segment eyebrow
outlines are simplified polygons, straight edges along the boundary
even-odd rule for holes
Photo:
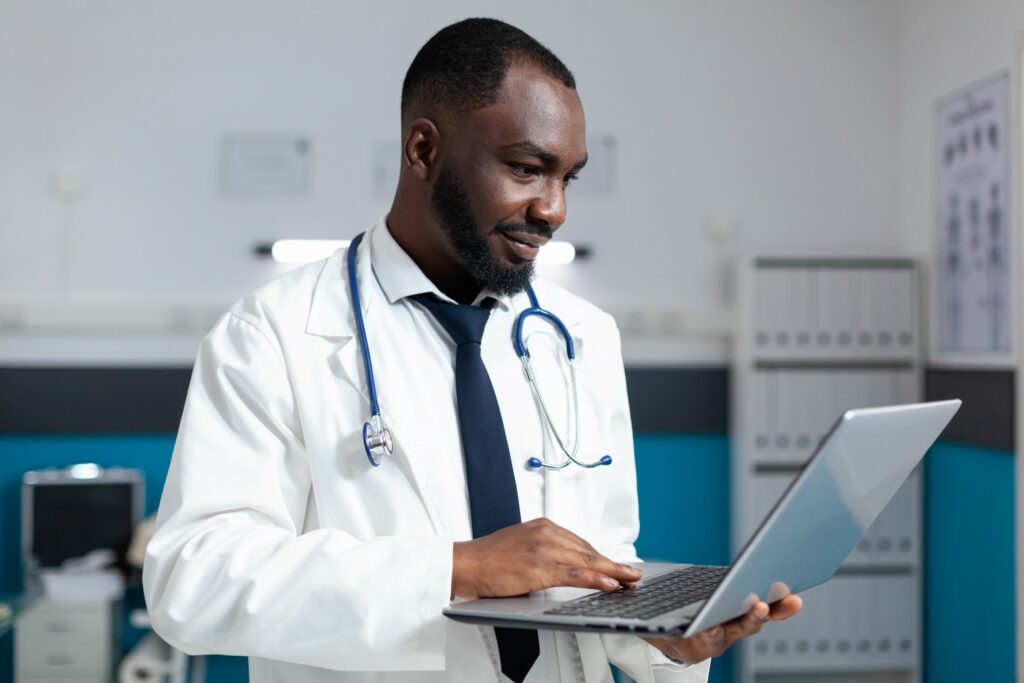
[[[559,165],[560,158],[555,154],[545,149],[539,145],[529,140],[528,140],[509,145],[510,151],[517,151],[535,157],[545,164],[551,166]],[[577,172],[585,166],[588,160],[588,155],[583,158],[571,167],[571,172]]]

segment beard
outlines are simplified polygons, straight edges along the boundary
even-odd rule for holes
[[[430,203],[448,240],[470,274],[481,287],[502,295],[511,296],[523,291],[527,288],[534,275],[534,261],[528,261],[517,267],[508,267],[499,262],[493,253],[489,240],[479,232],[472,212],[468,195],[465,190],[460,176],[444,165],[439,173]],[[550,234],[550,230],[540,230],[533,226],[499,224],[494,229]]]

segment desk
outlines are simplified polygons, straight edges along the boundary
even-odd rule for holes
[[[6,635],[14,626],[19,615],[33,605],[39,595],[35,593],[28,592],[26,593],[0,593],[0,638]]]

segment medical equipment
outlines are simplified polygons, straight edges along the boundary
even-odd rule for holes
[[[46,469],[25,472],[22,479],[22,557],[24,578],[27,588],[40,589],[42,570],[55,570],[98,549],[113,550],[115,565],[126,578],[137,578],[138,572],[127,564],[126,555],[135,525],[141,518],[145,503],[144,475],[141,470],[122,468],[104,468],[92,463],[82,463],[63,469]]]
[[[567,458],[561,463],[550,464],[537,457],[530,457],[526,464],[533,469],[562,469],[573,463],[587,469],[612,464],[612,457],[606,454],[594,462],[585,462],[577,459],[580,442],[580,416],[575,363],[575,352],[573,340],[566,327],[558,317],[540,306],[532,287],[527,287],[531,306],[520,313],[515,324],[514,348],[522,363],[531,390],[541,409],[542,415],[560,449]],[[531,363],[529,351],[522,337],[523,324],[530,315],[548,319],[559,331],[564,338],[571,379],[575,421],[575,435],[571,451],[556,429],[547,406],[539,390]],[[393,443],[390,431],[384,424],[381,416],[361,305],[356,274],[356,251],[363,237],[362,232],[352,240],[347,255],[348,277],[354,314],[364,366],[371,411],[371,418],[364,423],[362,432],[364,449],[368,459],[374,467],[378,467],[384,455],[393,453]]]

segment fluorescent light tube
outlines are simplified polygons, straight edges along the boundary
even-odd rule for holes
[[[315,240],[285,239],[274,242],[270,250],[273,258],[280,263],[295,264],[309,263],[328,257],[337,249],[349,246],[350,240]]]
[[[319,240],[283,239],[275,242],[270,246],[257,246],[256,253],[264,255],[268,253],[278,262],[289,264],[301,264],[308,263],[328,257],[338,249],[346,247],[350,244],[350,240]],[[589,250],[585,247],[578,248],[569,242],[552,241],[540,249],[537,260],[541,265],[565,265],[571,263],[577,258],[589,255]]]
[[[553,241],[548,243],[540,249],[537,259],[538,263],[545,265],[565,265],[570,263],[576,258],[576,249],[574,245],[568,242]]]

